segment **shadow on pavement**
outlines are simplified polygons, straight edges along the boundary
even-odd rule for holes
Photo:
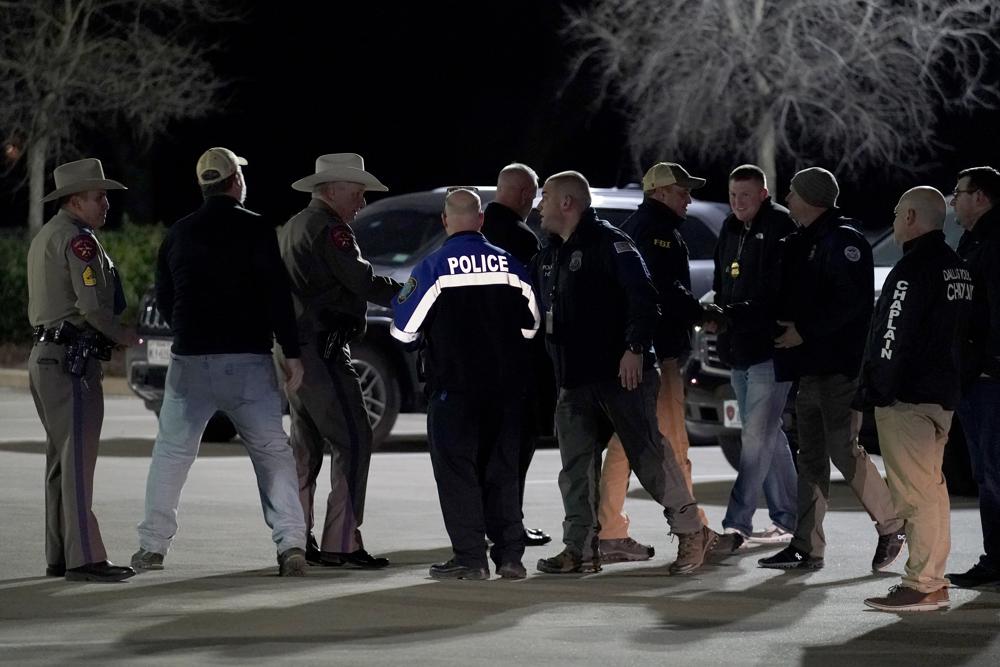
[[[858,664],[863,661],[878,657],[878,664],[888,666],[899,665],[932,664],[936,667],[945,667],[969,664],[979,656],[996,653],[998,612],[1000,612],[1000,596],[982,593],[977,598],[947,611],[889,614],[869,609],[859,613],[875,615],[881,614],[897,620],[842,643],[804,647],[800,664],[806,667]],[[996,664],[995,658],[984,664]]]
[[[99,451],[99,456],[150,458],[154,440],[146,438],[106,438],[101,440]],[[246,450],[238,440],[230,443],[202,443],[198,453],[199,457],[223,457],[246,456]],[[25,441],[0,443],[0,451],[20,453],[35,453],[44,455],[46,446],[45,442],[36,442]]]

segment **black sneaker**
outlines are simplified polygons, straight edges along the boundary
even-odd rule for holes
[[[444,563],[435,564],[430,567],[429,572],[430,577],[436,579],[455,579],[478,580],[484,580],[489,578],[489,573],[487,569],[483,567],[475,567],[462,565],[452,559]]]
[[[824,567],[824,559],[821,557],[813,557],[791,546],[784,549],[773,556],[761,559],[758,562],[759,567],[777,569],[796,569],[817,570]]]
[[[1000,573],[976,563],[974,566],[964,573],[949,573],[944,575],[950,582],[952,586],[963,588],[975,588],[979,586],[1000,585]]]
[[[906,539],[905,532],[901,531],[879,536],[875,553],[872,562],[872,570],[876,572],[885,570],[895,562],[899,556]]]

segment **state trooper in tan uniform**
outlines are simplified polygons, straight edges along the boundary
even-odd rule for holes
[[[121,325],[118,318],[126,306],[117,269],[95,236],[95,231],[104,225],[108,209],[107,190],[126,190],[122,184],[105,178],[100,160],[89,158],[61,165],[54,170],[55,190],[42,201],[60,200],[60,211],[43,227],[30,244],[27,266],[29,296],[28,317],[35,330],[35,344],[29,356],[29,383],[35,404],[47,435],[46,466],[46,574],[77,581],[116,582],[135,575],[134,569],[110,564],[95,516],[92,511],[93,483],[104,409],[100,358],[109,358],[114,345],[132,345],[136,340],[134,331]]]
[[[375,275],[372,266],[362,256],[350,224],[365,205],[364,191],[387,191],[385,186],[364,169],[363,157],[352,153],[322,155],[316,160],[315,173],[295,182],[292,189],[313,194],[309,205],[278,230],[279,247],[290,278],[301,346],[301,358],[305,371],[302,386],[288,396],[292,420],[291,443],[296,457],[302,505],[308,532],[307,559],[312,565],[352,565],[364,568],[381,568],[390,564],[386,558],[373,557],[365,550],[360,531],[372,446],[372,431],[364,404],[359,378],[351,363],[349,343],[365,333],[367,301],[387,306],[402,285],[391,278]],[[321,540],[318,545],[312,532],[316,483],[327,447],[331,453],[331,488]]]

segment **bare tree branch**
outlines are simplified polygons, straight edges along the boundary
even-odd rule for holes
[[[578,48],[569,65],[569,82],[596,73],[595,108],[610,100],[621,106],[630,124],[630,149],[637,166],[670,157],[731,164],[748,159],[760,162],[774,182],[777,160],[798,167],[806,163],[826,164],[841,171],[846,180],[870,167],[914,169],[912,157],[936,145],[935,125],[942,112],[1000,107],[1000,83],[992,63],[1000,54],[1000,1],[988,0],[598,0],[584,10],[567,10],[569,21],[565,31]]]
[[[0,100],[0,142],[16,142],[22,160],[38,149],[44,154],[29,160],[28,178],[32,181],[30,224],[35,230],[41,226],[41,208],[36,201],[49,159],[56,160],[84,130],[108,126],[116,119],[124,119],[137,139],[149,140],[174,120],[203,116],[217,107],[227,82],[219,78],[210,62],[218,47],[214,40],[196,42],[190,30],[199,24],[240,20],[243,16],[223,0],[34,0],[30,2],[0,2]]]

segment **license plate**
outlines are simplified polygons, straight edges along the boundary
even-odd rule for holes
[[[723,423],[726,428],[742,428],[742,423],[737,400],[725,400],[723,403]]]
[[[166,340],[147,340],[147,361],[150,365],[161,366],[167,366],[170,362],[170,350],[172,341]]]

